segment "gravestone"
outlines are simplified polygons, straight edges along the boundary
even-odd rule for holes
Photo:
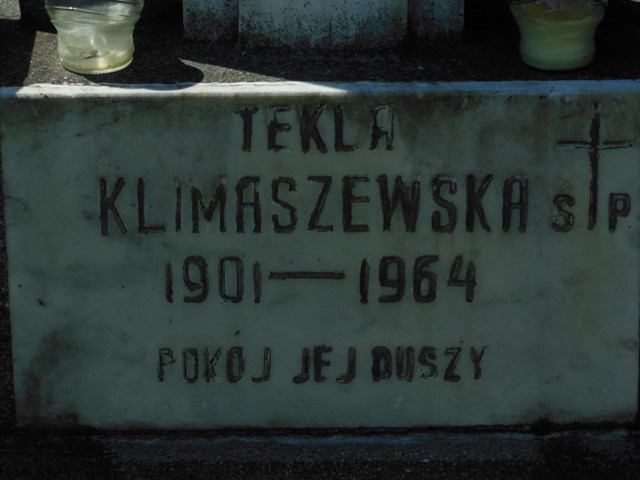
[[[640,63],[632,51],[638,36],[628,0],[611,0],[595,64],[579,72],[548,75],[517,65],[517,45],[507,32],[470,32],[472,41],[438,50],[358,52],[353,58],[293,54],[283,66],[279,51],[235,56],[236,48],[183,42],[171,26],[148,24],[136,31],[136,61],[124,72],[88,78],[64,71],[56,59],[54,34],[17,29],[13,10],[0,1],[0,35],[8,41],[0,82],[0,371],[1,478],[284,478],[450,478],[456,474],[497,478],[638,478],[638,231],[640,82],[619,79],[636,78]],[[442,16],[453,2],[410,1],[403,34],[411,44],[459,38],[461,9]],[[469,2],[469,26],[487,28],[509,17],[504,1]],[[237,18],[216,41],[252,45],[239,37],[239,2],[225,2]],[[180,0],[147,2],[147,14],[179,7]],[[401,79],[410,83],[336,83],[351,78]],[[529,78],[544,82],[468,82],[477,79]],[[426,6],[439,20],[423,22],[413,13]],[[309,81],[261,84],[278,70],[278,77]],[[330,430],[281,430],[277,427],[326,427]],[[576,79],[610,78],[613,71],[618,80],[581,82]],[[194,1],[195,8],[191,20],[207,17]]]
[[[459,39],[462,31],[464,6],[461,0],[442,2],[431,0],[333,0],[323,1],[271,0],[267,1],[249,0],[183,0],[185,33],[188,38],[206,39],[225,42],[240,40],[241,44],[248,47],[335,48],[367,49],[399,46],[410,35],[416,41],[430,41],[446,39]]]
[[[542,420],[565,424],[633,421],[638,406],[639,176],[640,89],[637,81],[612,82],[411,83],[256,83],[165,88],[44,85],[1,89],[0,116],[17,421],[21,426],[186,429],[242,427],[392,427],[520,425]]]

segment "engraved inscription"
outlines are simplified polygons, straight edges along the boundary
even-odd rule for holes
[[[372,382],[399,381],[407,383],[439,379],[445,382],[480,381],[483,374],[482,365],[488,346],[453,346],[440,348],[433,346],[376,346],[369,348],[350,346],[343,352],[325,344],[300,348],[299,364],[282,366],[295,373],[290,377],[292,384],[299,385],[307,383],[333,383],[348,385],[363,375],[365,379]],[[250,370],[259,374],[250,378],[253,383],[267,383],[272,377],[272,348],[265,346],[260,363],[248,364],[245,350],[242,346],[222,347],[200,349],[191,347],[177,349],[166,347],[159,348],[156,369],[158,382],[181,381],[191,384],[198,382],[211,382],[217,379],[233,384],[242,380]],[[471,363],[473,375],[463,379],[458,367],[460,362]],[[331,377],[329,371],[343,373]]]
[[[233,176],[223,171],[207,178],[177,177],[172,189],[164,191],[146,178],[105,174],[98,179],[99,232],[104,237],[128,235],[191,235],[202,240],[202,251],[192,251],[167,259],[158,270],[164,281],[164,299],[168,305],[215,302],[227,308],[242,308],[241,304],[261,305],[275,293],[322,286],[347,293],[358,308],[394,308],[399,304],[413,303],[426,311],[444,297],[472,304],[482,297],[484,279],[492,275],[490,266],[478,264],[469,248],[440,251],[427,246],[421,251],[396,250],[365,254],[346,263],[321,258],[322,268],[305,268],[306,259],[293,257],[278,261],[259,251],[209,255],[204,239],[217,236],[277,235],[284,237],[300,233],[367,240],[392,233],[410,236],[429,234],[450,238],[455,234],[476,237],[507,235],[515,239],[530,235],[531,228],[564,234],[572,231],[582,221],[590,232],[597,228],[601,151],[634,147],[629,141],[602,141],[600,107],[596,102],[587,141],[557,141],[560,149],[587,150],[589,161],[584,167],[588,184],[575,187],[588,189],[588,203],[583,206],[567,186],[541,202],[538,179],[526,172],[462,171],[366,172],[355,168],[333,174],[331,159],[318,166],[312,176],[286,170],[270,176],[240,169]],[[396,381],[409,383],[437,379],[451,383],[482,380],[488,345],[461,345],[351,345],[343,349],[325,344],[297,346],[297,365],[279,365],[296,386],[309,383],[349,385],[362,378],[375,383]],[[385,156],[392,154],[402,113],[387,104],[369,107],[367,138],[354,136],[344,106],[315,103],[302,105],[240,106],[230,113],[240,119],[242,143],[237,147],[240,153],[279,155],[299,144],[301,153],[336,154],[335,162],[363,147]],[[181,380],[189,384],[217,381],[233,384],[248,380],[255,384],[268,383],[275,373],[272,361],[285,353],[264,345],[259,361],[242,346],[159,346],[156,371],[158,383]],[[627,191],[607,192],[608,231],[613,235],[633,217],[633,198]],[[170,209],[150,209],[150,197],[171,196]],[[545,225],[531,225],[538,211],[548,212]]]

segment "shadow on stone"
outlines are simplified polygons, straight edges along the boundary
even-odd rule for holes
[[[22,27],[19,20],[0,19],[0,43],[4,48],[0,49],[0,79],[0,85],[21,85],[28,75],[35,37],[36,32],[29,28]]]
[[[15,408],[13,382],[12,348],[11,339],[11,329],[8,300],[8,266],[6,246],[6,235],[4,211],[3,174],[2,165],[0,161],[0,431],[12,429],[15,425]]]

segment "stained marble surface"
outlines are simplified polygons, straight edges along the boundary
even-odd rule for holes
[[[327,48],[344,47],[369,48],[398,46],[407,34],[409,16],[415,21],[416,31],[420,36],[425,36],[428,29],[434,38],[439,31],[461,30],[461,14],[463,7],[456,1],[453,9],[439,8],[430,2],[415,3],[407,0],[353,0],[349,2],[330,0],[320,3],[285,0],[262,1],[246,0],[186,0],[183,5],[183,17],[186,37],[225,42],[240,40],[243,46],[258,47]],[[435,19],[442,23],[442,27],[434,27]]]
[[[19,424],[135,428],[433,426],[632,421],[638,406],[638,212],[640,160],[640,82],[375,83],[338,84],[286,83],[181,86],[83,87],[42,85],[1,89],[0,111],[16,403]]]
[[[267,2],[252,0],[238,0],[238,32],[242,42],[253,47],[277,47],[286,46],[296,48],[330,48],[343,47],[368,48],[391,47],[400,45],[407,34],[408,2],[400,0],[354,0],[347,2],[336,0],[327,0],[321,3],[305,2],[301,3],[289,0],[274,0]],[[204,2],[199,8],[205,7],[208,2]]]

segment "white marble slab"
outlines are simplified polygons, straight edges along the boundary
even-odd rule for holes
[[[327,48],[342,47],[371,48],[397,46],[404,40],[407,30],[407,16],[408,6],[406,0],[331,0],[315,1],[277,0],[264,1],[260,0],[239,0],[239,33],[242,44],[257,47],[280,47],[307,48],[312,47]]]
[[[0,126],[6,213],[16,406],[19,424],[124,428],[299,427],[382,427],[527,424],[541,420],[562,423],[631,422],[638,407],[640,82],[597,82],[414,84],[255,84],[133,88],[37,86],[0,91]],[[207,289],[199,272],[206,270]]]
[[[237,39],[238,31],[238,21],[239,9],[238,0],[182,0],[183,12],[183,21],[185,37],[193,39],[203,39],[207,40],[229,42]]]
[[[183,21],[187,38],[227,42],[240,40],[244,46],[259,47],[278,47],[307,48],[312,47],[331,48],[335,47],[366,48],[398,46],[408,34],[416,41],[459,40],[464,26],[464,2],[460,0],[450,0],[446,2],[431,0],[327,0],[320,2],[285,0],[183,0]]]

